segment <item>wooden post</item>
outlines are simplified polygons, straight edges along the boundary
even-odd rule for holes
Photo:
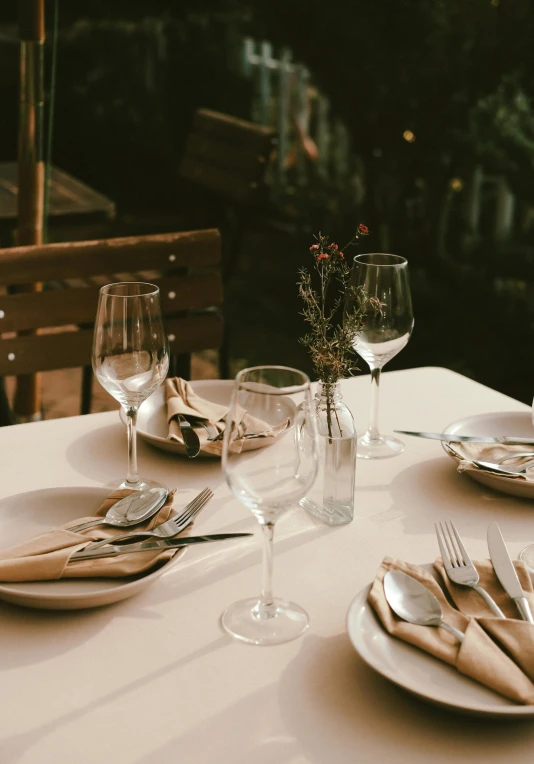
[[[19,245],[42,245],[43,231],[45,168],[43,153],[44,98],[43,71],[45,31],[44,16],[44,0],[19,0],[20,68],[19,136],[18,151],[18,218],[17,241]],[[38,375],[24,375],[17,378],[14,406],[17,421],[29,421],[40,418],[40,384]],[[38,291],[41,285],[29,285],[27,290]]]
[[[511,191],[505,176],[499,176],[496,183],[497,187],[496,208],[494,230],[494,234],[497,239],[502,240],[510,237],[513,229],[513,223],[515,207],[515,197]]]
[[[310,114],[309,95],[308,89],[310,76],[308,69],[302,65],[297,65],[295,69],[296,73],[296,120],[298,124],[297,128],[300,132],[302,136],[308,136]],[[308,162],[303,148],[302,141],[299,140],[297,147],[297,182],[302,186],[306,185],[308,178]]]
[[[329,120],[330,103],[328,98],[319,92],[318,99],[317,128],[316,135],[316,140],[318,151],[317,174],[323,180],[327,180],[329,175],[329,159],[330,143]]]
[[[278,65],[278,147],[277,170],[277,186],[281,193],[285,188],[286,162],[289,144],[288,140],[290,125],[290,89],[291,67],[291,51],[286,48],[282,51]]]
[[[268,42],[262,42],[260,50],[259,71],[260,119],[260,123],[265,126],[270,126],[271,122],[270,113],[271,115],[271,73],[272,51],[272,45]]]

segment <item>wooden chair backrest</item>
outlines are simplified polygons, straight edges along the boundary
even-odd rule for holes
[[[179,170],[180,176],[200,187],[213,192],[227,201],[247,206],[255,205],[265,192],[265,173],[276,147],[276,132],[270,128],[264,127],[223,114],[205,109],[196,112]]]
[[[0,286],[5,293],[0,295],[0,377],[90,365],[94,323],[100,286],[111,281],[133,280],[148,281],[159,285],[165,327],[168,334],[171,355],[182,355],[201,350],[219,348],[222,342],[223,330],[221,314],[213,308],[221,305],[223,296],[220,271],[221,245],[218,230],[209,230],[0,249]],[[46,283],[44,291],[11,293],[10,288],[38,282]],[[54,283],[68,284],[68,288],[45,288]]]

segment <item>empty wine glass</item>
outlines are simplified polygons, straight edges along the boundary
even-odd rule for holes
[[[370,366],[372,390],[370,424],[366,433],[358,439],[357,456],[368,459],[393,457],[404,450],[404,443],[391,435],[385,436],[380,434],[378,424],[378,400],[380,373],[383,366],[405,347],[411,335],[414,323],[408,274],[408,263],[406,259],[396,255],[376,253],[358,255],[354,257],[351,279],[352,286],[363,289],[368,297],[374,297],[380,301],[380,310],[369,310],[365,318],[362,330],[355,340],[354,349]]]
[[[125,480],[120,481],[117,487],[138,490],[156,486],[157,482],[140,479],[137,468],[136,429],[137,414],[140,406],[163,382],[167,374],[169,363],[168,347],[162,321],[158,286],[140,282],[123,282],[104,286],[100,290],[94,334],[92,362],[95,375],[99,382],[122,406],[126,416],[128,445],[128,472]]]
[[[274,527],[279,516],[291,506],[297,506],[312,485],[317,471],[317,438],[315,418],[311,401],[310,382],[305,374],[295,369],[277,366],[262,366],[243,370],[236,377],[223,443],[222,464],[227,482],[234,494],[256,517],[264,533],[263,584],[260,597],[249,598],[233,604],[223,613],[222,623],[227,632],[239,639],[252,644],[265,645],[283,643],[298,637],[308,627],[308,616],[301,607],[293,603],[274,598],[271,591]],[[272,430],[264,447],[254,450],[244,448],[242,419],[245,412],[256,419],[255,428]]]

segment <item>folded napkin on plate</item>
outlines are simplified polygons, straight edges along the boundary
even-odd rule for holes
[[[188,382],[181,378],[168,378],[165,382],[166,387],[167,419],[169,426],[168,438],[183,444],[183,440],[178,422],[175,417],[180,414],[186,417],[190,417],[202,420],[211,425],[221,436],[225,429],[225,419],[228,412],[228,406],[217,404],[198,396]],[[233,441],[230,447],[231,451],[238,453],[243,450],[255,449],[263,445],[269,445],[278,434],[287,428],[289,421],[275,427],[251,415],[240,407],[237,420],[238,428],[238,438]],[[204,428],[195,428],[201,444],[201,452],[219,457],[222,452],[222,439],[208,441],[208,435]]]
[[[490,445],[482,443],[460,443],[452,441],[445,444],[446,450],[459,460],[457,467],[458,471],[461,472],[472,470],[479,471],[482,469],[473,464],[473,460],[478,460],[488,462],[493,464],[497,464],[499,459],[516,454],[524,453],[528,451],[528,447],[517,445]],[[506,470],[512,470],[520,468],[530,461],[533,461],[533,457],[519,457],[517,458],[508,460],[499,466]],[[526,481],[534,479],[534,469],[530,477],[526,474],[512,477],[515,480],[524,480]]]
[[[483,599],[472,588],[455,584],[447,577],[442,560],[438,558],[433,565],[458,610],[467,616],[475,617],[483,628],[497,641],[534,683],[534,627],[520,618],[515,603],[505,591],[499,581],[490,560],[475,561],[475,566],[479,574],[479,585],[488,592],[504,613],[506,620],[495,617]],[[534,589],[528,569],[522,561],[513,561],[526,598],[534,612]]]
[[[77,533],[68,530],[69,525],[73,527],[83,522],[105,516],[109,508],[122,497],[132,492],[128,490],[118,490],[109,495],[95,513],[94,517],[78,518],[59,528],[48,531],[9,548],[0,551],[0,582],[16,582],[46,580],[56,580],[62,578],[120,577],[141,573],[167,561],[175,554],[177,550],[166,550],[140,554],[124,555],[114,558],[103,558],[95,560],[82,560],[69,563],[71,555],[87,546],[91,542],[120,535],[126,531],[123,527],[99,526]],[[175,514],[172,510],[174,491],[171,491],[163,506],[156,515],[145,522],[138,524],[129,530],[149,530],[165,521]]]
[[[524,669],[516,664],[485,630],[489,622],[499,621],[500,626],[496,626],[496,633],[507,634],[507,644],[515,645],[515,653],[519,654],[519,639],[523,650],[523,639],[530,650],[531,636],[526,637],[522,628],[515,630],[515,625],[521,627],[523,623],[531,631],[534,627],[524,622],[518,623],[514,620],[507,623],[500,619],[485,617],[480,619],[464,614],[450,605],[437,581],[420,566],[386,557],[383,561],[371,588],[368,599],[388,633],[417,647],[453,666],[461,673],[488,687],[513,701],[527,705],[534,704],[534,685]],[[443,629],[410,624],[398,618],[388,606],[383,587],[383,580],[386,572],[391,569],[403,571],[425,585],[438,599],[442,608],[444,620],[466,633],[461,644],[448,632]]]

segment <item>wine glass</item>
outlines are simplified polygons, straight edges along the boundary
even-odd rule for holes
[[[300,606],[290,602],[274,598],[271,591],[274,529],[278,517],[292,505],[297,506],[312,485],[317,472],[317,430],[312,404],[309,378],[299,370],[280,366],[261,366],[243,370],[236,377],[223,443],[222,464],[227,482],[234,494],[256,517],[264,533],[263,582],[260,597],[254,597],[234,603],[223,613],[222,623],[226,631],[238,639],[252,644],[265,645],[284,643],[301,635],[308,625],[308,616]],[[262,422],[275,433],[263,448],[247,450],[243,438],[243,425],[241,421],[245,410],[249,416],[256,418],[255,429],[263,426]]]
[[[137,414],[140,406],[162,383],[166,377],[169,365],[168,344],[162,321],[158,286],[149,283],[135,282],[123,282],[104,286],[100,289],[94,336],[92,359],[94,373],[99,382],[122,406],[126,416],[128,445],[128,472],[125,480],[120,481],[116,487],[142,491],[160,485],[153,481],[141,480],[137,470],[136,428]]]
[[[356,337],[354,348],[370,367],[372,386],[370,424],[366,433],[358,439],[357,456],[368,459],[392,457],[404,451],[404,443],[395,437],[380,434],[378,426],[378,397],[381,368],[405,347],[411,335],[414,323],[408,274],[408,261],[404,258],[393,254],[371,253],[355,256],[351,276],[351,284],[357,289],[362,288],[368,296],[377,298],[380,302],[380,310],[370,309],[365,317],[361,333]]]

